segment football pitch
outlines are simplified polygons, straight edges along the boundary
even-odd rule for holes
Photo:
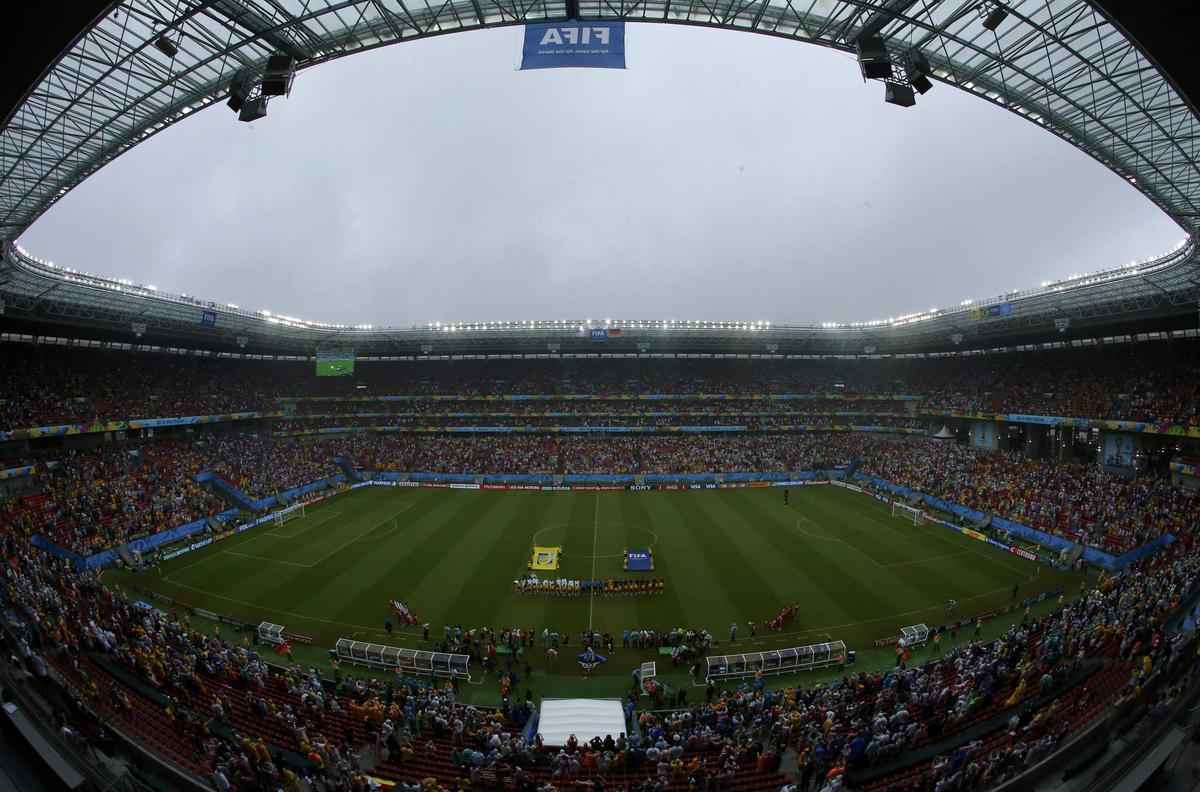
[[[397,625],[390,637],[384,628],[392,597],[405,602],[438,640],[443,625],[544,628],[575,636],[589,628],[616,636],[616,656],[597,673],[625,673],[655,652],[620,648],[623,629],[705,628],[721,643],[714,653],[776,649],[836,639],[859,651],[908,624],[945,622],[947,600],[957,600],[959,614],[969,615],[1008,606],[1016,583],[1021,597],[1058,588],[1077,591],[1077,579],[935,525],[891,517],[888,506],[870,497],[829,486],[792,488],[787,506],[779,488],[660,492],[514,492],[372,488],[345,493],[308,508],[305,516],[279,526],[269,523],[162,564],[161,574],[110,572],[105,580],[167,594],[186,606],[206,609],[250,622],[271,621],[313,638],[314,645],[329,649],[339,637],[424,649],[419,628]],[[557,597],[516,593],[512,581],[525,575],[533,545],[563,547],[560,569],[539,575],[589,579],[645,575],[665,578],[665,590],[658,595]],[[622,567],[626,548],[651,548],[656,569],[649,573],[625,573]],[[799,613],[782,632],[764,632],[762,625],[792,603]],[[574,663],[559,661],[558,673],[579,675]],[[728,644],[731,623],[739,623],[736,649]],[[750,621],[759,624],[757,636],[750,638]]]

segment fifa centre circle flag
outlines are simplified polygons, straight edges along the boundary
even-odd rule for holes
[[[627,571],[652,571],[654,567],[652,550],[648,548],[625,549],[625,554],[624,569]]]
[[[525,29],[521,70],[572,67],[625,69],[625,23],[621,21],[589,21],[570,20],[565,22],[529,24]]]
[[[559,566],[559,561],[561,553],[561,547],[550,547],[534,546],[528,567],[530,570],[547,571],[557,570]]]

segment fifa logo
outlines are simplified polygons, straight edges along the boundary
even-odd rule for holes
[[[605,46],[609,45],[610,33],[609,27],[551,27],[545,31],[540,42],[540,46],[551,45],[561,45],[565,43],[571,45],[588,45],[593,43]]]

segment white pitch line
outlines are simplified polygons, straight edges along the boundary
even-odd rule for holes
[[[830,636],[830,631],[836,631],[888,621],[941,609],[944,605],[933,605],[875,618],[835,625],[826,625],[793,632],[766,633],[759,643],[772,639],[776,641],[794,643],[793,636],[806,636],[813,635],[817,637]],[[967,602],[1010,590],[1010,586],[1003,586],[992,590],[962,598],[962,602]]]
[[[301,524],[306,523],[310,520],[313,521],[294,533],[270,532],[272,535],[288,539],[296,539],[308,531],[325,524],[343,514],[340,510],[332,510],[324,512],[311,518],[306,517],[302,519]]]
[[[596,552],[598,536],[600,496],[598,492],[596,496],[594,515],[594,526],[591,581],[595,580],[596,563],[597,557]],[[594,598],[594,586],[589,591],[589,634],[592,630],[593,622]]]
[[[217,556],[215,553],[210,553],[183,566],[173,570],[163,577],[168,581],[171,577],[200,564]]]
[[[334,625],[362,630],[374,635],[382,635],[383,631],[367,626],[316,617],[294,612],[265,607],[258,603],[250,602],[227,596],[204,589],[164,578],[171,585],[189,590],[205,596],[244,606],[259,612],[269,612],[291,617],[303,621]],[[407,632],[400,630],[395,630],[395,635],[420,636],[421,632]]]
[[[947,560],[963,556],[972,553],[972,548],[965,548],[959,552],[922,558],[908,561],[897,562],[885,564],[880,564],[880,568],[887,568],[887,569],[918,565],[931,562]]]
[[[222,553],[232,556],[285,565],[303,568],[312,568],[313,564],[305,564],[294,562],[263,556],[248,554],[230,550],[226,550]]]
[[[316,567],[350,545],[359,541],[383,527],[393,522],[393,518],[389,517],[368,530],[363,532],[344,542],[327,554],[313,562],[310,566]]]

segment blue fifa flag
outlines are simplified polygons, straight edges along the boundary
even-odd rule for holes
[[[625,69],[625,23],[621,21],[602,22],[598,21],[588,22],[572,20],[566,22],[530,24],[525,27],[521,70],[570,67]]]
[[[652,551],[648,548],[637,548],[625,550],[625,562],[624,566],[626,571],[652,571],[654,568]]]
[[[609,334],[607,330],[603,328],[592,328],[590,331],[590,337],[592,341],[601,342],[607,341],[609,337]]]
[[[202,313],[200,322],[202,326],[211,327],[215,327],[217,320],[217,314],[215,311],[205,310]]]

